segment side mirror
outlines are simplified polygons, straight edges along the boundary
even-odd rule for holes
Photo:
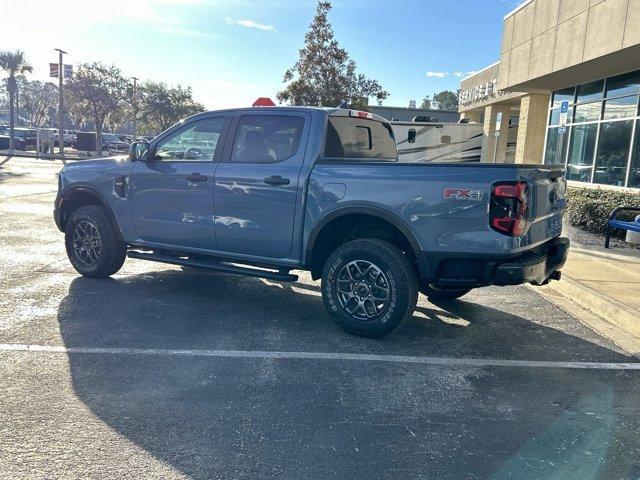
[[[450,144],[452,140],[450,135],[444,135],[442,136],[441,137],[441,143],[446,144]]]
[[[132,142],[129,147],[129,158],[132,162],[139,161],[146,161],[149,149],[149,142],[137,141],[139,142]]]

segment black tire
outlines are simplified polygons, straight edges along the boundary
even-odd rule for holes
[[[420,292],[432,300],[451,300],[459,298],[468,293],[473,289],[470,288],[463,289],[457,288],[450,288],[442,287],[438,288],[432,284],[425,284],[420,286]]]
[[[94,278],[105,278],[116,273],[122,266],[126,257],[126,245],[120,239],[109,219],[107,210],[103,207],[98,205],[90,205],[77,208],[71,215],[65,229],[65,244],[68,257],[75,270],[83,276]],[[89,246],[93,248],[91,255],[85,251],[78,252],[74,246],[74,237],[77,244],[82,242],[74,234],[79,225],[81,226],[78,232],[90,230],[94,233],[91,238],[98,238],[99,248],[95,248],[95,244]]]
[[[413,313],[417,302],[418,288],[416,274],[408,258],[394,245],[386,241],[375,239],[360,239],[345,243],[334,251],[324,265],[322,277],[322,294],[325,307],[329,314],[338,325],[349,333],[370,338],[380,338],[399,328]],[[386,302],[377,304],[370,295],[388,298]],[[367,265],[373,265],[368,274],[360,277],[362,268],[367,269]],[[343,293],[337,290],[339,284]],[[344,280],[344,278],[353,278],[353,280]],[[347,287],[351,292],[345,293]],[[354,302],[359,305],[354,308]],[[349,300],[344,302],[349,295]]]

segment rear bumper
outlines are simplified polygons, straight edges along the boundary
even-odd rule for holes
[[[570,243],[568,238],[560,237],[553,240],[547,245],[546,252],[525,254],[519,261],[503,263],[497,266],[493,284],[498,285],[515,285],[525,283],[530,283],[536,285],[542,285],[548,282],[548,280],[554,277],[560,277],[554,274],[560,271],[566,260]]]
[[[570,243],[568,238],[557,237],[534,249],[517,254],[495,256],[487,255],[438,255],[422,252],[419,261],[422,281],[444,287],[476,287],[492,285],[506,286],[527,283],[538,285],[546,284],[550,279],[559,279],[559,272],[566,260]]]

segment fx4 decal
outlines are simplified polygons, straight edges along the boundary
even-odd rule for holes
[[[480,201],[483,196],[483,190],[479,189],[453,188],[445,188],[443,194],[443,199],[461,200],[465,200]]]

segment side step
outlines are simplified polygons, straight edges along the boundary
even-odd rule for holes
[[[234,274],[268,279],[285,282],[294,282],[298,280],[298,276],[288,273],[288,271],[274,271],[248,267],[243,267],[217,261],[208,261],[204,259],[199,259],[183,258],[176,255],[155,253],[145,253],[133,250],[129,250],[126,255],[130,258],[140,259],[157,262],[210,270],[224,272]]]

